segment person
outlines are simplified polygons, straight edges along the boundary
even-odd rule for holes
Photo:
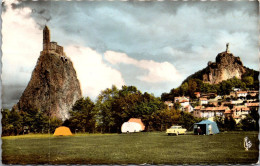
[[[209,134],[212,134],[212,125],[209,124]]]
[[[201,130],[199,126],[197,129],[198,135],[202,134],[201,133]]]

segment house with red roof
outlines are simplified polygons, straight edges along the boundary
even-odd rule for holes
[[[224,114],[226,110],[229,110],[229,107],[219,106],[221,107],[207,107],[201,106],[197,106],[194,108],[193,115],[194,117],[205,118],[212,119],[216,116],[223,117],[224,119],[225,114]]]
[[[257,103],[246,103],[245,105],[251,110],[256,110],[256,112],[259,108],[259,102],[255,102]]]
[[[174,103],[173,105],[172,101],[165,101],[164,103],[167,107],[167,109],[173,109],[174,107]]]
[[[236,122],[237,123],[238,123],[243,119],[250,113],[250,109],[246,106],[242,105],[243,106],[235,106],[230,110],[226,110],[225,113],[225,117],[233,117],[233,118]]]
[[[200,98],[200,92],[194,92],[194,95],[197,97],[195,98]]]
[[[188,97],[183,96],[181,97],[174,97],[174,103],[178,102],[181,103],[185,103],[189,102],[190,98]]]
[[[244,106],[234,106],[232,109],[234,117],[235,116],[237,116],[241,118],[242,119],[246,117],[246,115],[248,115],[250,111],[250,109],[248,107]]]
[[[244,98],[248,95],[247,91],[237,91],[236,93],[236,97],[244,97]]]

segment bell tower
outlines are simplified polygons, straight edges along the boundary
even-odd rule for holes
[[[50,48],[50,31],[48,27],[46,25],[43,30],[43,50],[49,50]]]

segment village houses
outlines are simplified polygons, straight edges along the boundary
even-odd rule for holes
[[[205,118],[210,120],[214,120],[214,117],[220,117],[224,118],[227,117],[227,118],[231,117],[238,123],[243,119],[249,114],[251,110],[258,110],[259,106],[259,101],[258,103],[256,97],[259,92],[257,91],[242,91],[238,88],[234,88],[233,90],[228,97],[222,96],[218,96],[214,93],[205,93],[203,94],[199,92],[194,93],[196,97],[195,102],[193,100],[192,104],[197,102],[197,106],[193,107],[191,106],[190,97],[186,96],[176,97],[175,96],[173,102],[171,101],[165,101],[165,105],[166,104],[168,109],[170,109],[174,108],[174,104],[179,103],[180,105],[180,110],[182,111],[191,113],[194,117],[201,118]],[[247,99],[248,95],[252,95],[252,98]],[[230,100],[225,100],[229,97],[234,97]]]
[[[225,116],[225,111],[229,110],[229,107],[222,107],[224,106],[216,107],[207,107],[201,106],[197,106],[194,108],[193,115],[195,117],[202,118],[206,118],[210,120],[213,120],[215,116],[222,117],[224,118]]]

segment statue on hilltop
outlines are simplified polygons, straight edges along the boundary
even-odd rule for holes
[[[226,46],[226,53],[230,53],[229,48],[229,43],[227,43]]]

